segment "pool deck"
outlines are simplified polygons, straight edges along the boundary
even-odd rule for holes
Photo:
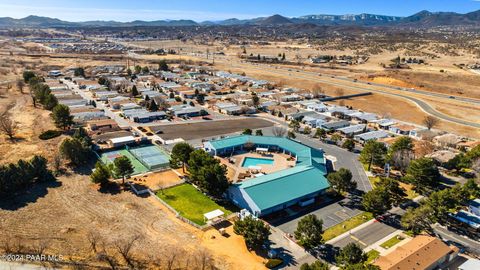
[[[291,156],[286,154],[280,153],[271,153],[264,155],[254,152],[247,152],[235,155],[230,158],[225,158],[217,157],[221,162],[222,164],[226,165],[228,169],[233,171],[233,175],[229,181],[233,183],[239,182],[247,180],[254,176],[246,177],[242,177],[248,174],[253,174],[260,173],[269,174],[295,166],[296,162],[295,160],[287,160]],[[243,162],[246,157],[268,159],[273,159],[273,165],[265,164],[261,164],[257,165],[262,169],[259,171],[255,171],[250,169],[246,167],[242,167]],[[229,162],[229,159],[235,161],[232,163]]]

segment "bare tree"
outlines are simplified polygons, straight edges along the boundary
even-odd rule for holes
[[[203,250],[200,250],[194,257],[196,260],[195,264],[195,269],[205,270],[206,269],[210,269],[214,268],[214,262],[211,256],[207,251]]]
[[[39,240],[35,242],[32,247],[32,250],[35,255],[43,255],[48,246],[48,244],[46,240]]]
[[[166,269],[169,270],[175,269],[175,267],[174,267],[178,260],[178,258],[177,258],[180,252],[178,250],[174,249],[173,250],[172,249],[168,255],[168,258],[166,260]]]
[[[286,135],[287,131],[285,128],[278,126],[274,126],[272,130],[272,134],[277,137],[284,137]]]
[[[94,253],[97,253],[98,251],[98,246],[103,243],[102,242],[101,236],[96,232],[92,231],[90,231],[87,236],[87,238],[90,244],[90,247]]]
[[[393,166],[400,169],[400,171],[405,172],[411,161],[415,158],[413,152],[409,150],[398,150],[400,151],[395,151],[392,155],[392,160]]]
[[[137,235],[125,240],[119,240],[114,243],[114,245],[117,251],[122,257],[130,268],[135,268],[134,262],[135,264],[135,262],[131,251],[135,244],[140,238],[140,237],[141,236]]]
[[[16,122],[9,117],[8,113],[2,113],[4,114],[0,115],[0,132],[1,132],[8,136],[11,141],[13,141],[18,127]]]
[[[336,89],[335,92],[335,94],[337,97],[342,96],[345,94],[343,89]]]
[[[314,85],[311,91],[314,96],[314,97],[318,97],[324,95],[325,93],[325,92],[321,85],[319,84],[315,84],[317,85]]]
[[[434,152],[435,148],[434,144],[429,141],[425,140],[421,140],[416,144],[415,151],[416,156],[419,158],[423,157]]]
[[[423,124],[428,128],[426,129],[430,130],[434,127],[438,125],[439,119],[433,116],[429,115],[423,119]]]
[[[118,269],[117,268],[118,263],[114,256],[108,254],[106,250],[103,250],[103,251],[97,254],[97,259],[101,261],[106,262],[110,267],[110,269],[114,270]]]
[[[25,84],[23,80],[19,79],[20,80],[17,80],[16,84],[17,88],[21,94],[22,92],[23,94],[23,91]]]
[[[57,152],[54,156],[52,165],[55,174],[58,175],[60,174],[63,161],[62,156],[61,154]]]

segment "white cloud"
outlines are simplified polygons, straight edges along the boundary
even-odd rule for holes
[[[213,12],[186,10],[173,10],[151,9],[122,9],[84,8],[53,7],[37,6],[32,6],[8,4],[0,4],[0,17],[5,17],[22,18],[31,15],[45,16],[70,21],[108,20],[126,21],[141,20],[162,20],[169,19],[173,20],[180,19],[189,19],[197,21],[210,20],[218,20],[232,18],[244,19],[248,18],[266,16],[258,14],[250,14]]]

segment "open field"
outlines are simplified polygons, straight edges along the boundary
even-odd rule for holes
[[[189,184],[184,184],[166,189],[157,192],[157,196],[166,202],[180,213],[184,217],[200,225],[206,224],[203,215],[208,212],[218,209],[222,210],[227,215],[233,213],[221,206],[220,206]]]
[[[194,123],[189,123],[173,125],[168,125],[150,126],[149,128],[154,132],[162,131],[163,133],[158,135],[167,140],[178,138],[182,138],[186,140],[198,139],[202,138],[222,135],[231,133],[241,131],[247,128],[253,129],[257,129],[272,126],[271,122],[262,119],[250,118],[243,118],[239,119],[227,120],[210,121]]]

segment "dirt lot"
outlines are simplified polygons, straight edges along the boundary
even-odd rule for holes
[[[476,75],[470,72],[464,71],[459,69],[457,72],[446,72],[442,73],[438,71],[432,72],[409,70],[402,70],[378,73],[373,76],[370,80],[375,82],[404,87],[412,87],[426,91],[437,92],[455,96],[459,96],[475,98],[480,98],[480,75]],[[364,77],[363,79],[369,79]]]
[[[271,122],[261,119],[252,118],[248,119],[242,119],[224,120],[200,122],[196,123],[189,123],[174,125],[161,125],[148,127],[154,132],[163,131],[163,134],[159,134],[159,136],[166,140],[178,138],[182,138],[185,140],[189,140],[202,138],[222,135],[231,133],[241,131],[247,128],[254,129],[268,127],[273,125]]]
[[[26,94],[22,95],[10,92],[0,97],[0,113],[10,107],[9,112],[13,121],[17,122],[18,130],[15,136],[15,142],[10,141],[6,136],[0,135],[0,164],[16,161],[19,159],[27,159],[36,154],[42,155],[51,161],[55,155],[59,144],[64,137],[63,135],[56,138],[44,141],[37,138],[43,131],[51,129],[56,129],[50,117],[50,112],[42,109],[33,107],[30,96]]]
[[[158,203],[151,198],[140,198],[129,192],[113,193],[104,193],[98,192],[96,186],[90,183],[87,176],[71,175],[60,178],[58,183],[48,186],[37,186],[27,194],[16,197],[14,203],[3,202],[0,208],[1,243],[15,239],[21,239],[24,245],[32,244],[38,241],[44,241],[47,245],[50,253],[91,261],[92,252],[87,238],[90,233],[95,232],[103,239],[109,243],[126,239],[135,236],[141,236],[136,246],[141,247],[141,255],[146,258],[160,254],[166,254],[169,249],[182,247],[192,252],[199,243],[197,236],[197,231],[178,220]]]
[[[184,182],[179,176],[173,169],[165,171],[151,173],[136,177],[132,177],[131,181],[140,186],[147,187],[154,191],[161,189],[159,188],[164,188]],[[179,171],[181,172],[181,168]]]

